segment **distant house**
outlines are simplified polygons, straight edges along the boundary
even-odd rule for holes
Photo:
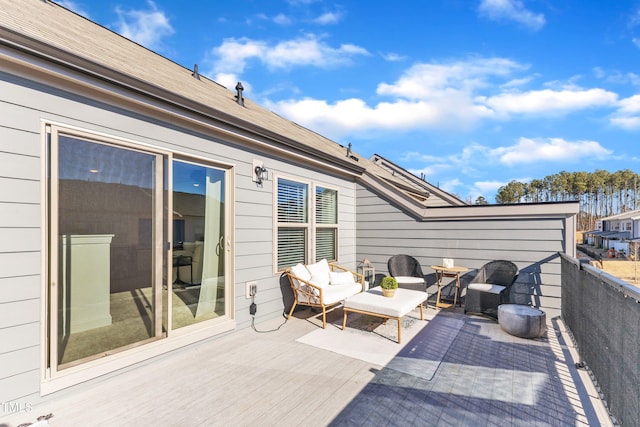
[[[560,309],[560,251],[575,255],[575,219],[578,203],[470,206],[378,155],[366,159],[339,144],[279,116],[232,91],[48,0],[0,0],[0,354],[0,401],[36,403],[45,396],[221,334],[251,326],[249,284],[257,284],[258,321],[282,316],[286,301],[279,278],[285,267],[326,258],[354,269],[366,256],[383,275],[390,255],[407,252],[419,258],[426,273],[445,256],[473,269],[492,259],[512,259],[522,270],[513,294],[522,303],[544,307],[554,317]]]
[[[640,210],[635,210],[603,218],[597,221],[595,230],[584,233],[588,243],[600,248],[620,250],[629,253],[628,241],[640,239]]]
[[[618,238],[623,238],[632,239],[640,237],[640,210],[627,212],[613,216],[602,218],[603,227],[603,231],[618,233]]]

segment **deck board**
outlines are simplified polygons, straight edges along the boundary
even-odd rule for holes
[[[318,328],[316,319],[306,320],[303,310],[277,331],[259,334],[249,328],[178,350],[117,374],[112,374],[57,393],[26,414],[10,419],[7,427],[33,420],[40,414],[52,413],[54,417],[49,422],[51,427],[84,425],[101,426],[126,425],[199,426],[260,426],[391,425],[474,425],[494,422],[521,425],[529,418],[534,419],[544,411],[565,420],[575,418],[575,425],[600,425],[589,402],[585,402],[585,386],[581,384],[570,359],[565,358],[567,347],[551,334],[548,342],[524,341],[507,336],[495,322],[478,320],[467,321],[469,327],[458,335],[433,379],[427,380],[297,342],[296,339]],[[533,375],[549,371],[543,388],[532,383],[522,372],[525,364]],[[259,323],[261,330],[275,329],[282,321],[275,319]],[[491,386],[481,400],[477,396],[484,380]],[[432,336],[434,345],[440,345],[441,331]],[[538,399],[533,406],[527,403],[530,398]],[[421,333],[432,334],[427,325]]]

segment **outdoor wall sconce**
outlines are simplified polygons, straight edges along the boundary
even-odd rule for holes
[[[258,184],[262,184],[263,180],[267,180],[268,178],[268,173],[267,169],[263,166],[262,167],[258,166],[256,166],[255,171],[256,177],[256,181]]]
[[[253,182],[255,182],[261,186],[263,182],[268,180],[268,170],[264,167],[263,162],[258,160],[253,160]]]

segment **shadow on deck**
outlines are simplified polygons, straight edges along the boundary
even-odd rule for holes
[[[415,425],[442,426],[492,426],[496,425],[533,426],[572,425],[596,426],[609,423],[603,408],[594,408],[593,398],[579,376],[566,344],[560,332],[561,322],[557,319],[552,320],[546,337],[530,340],[513,337],[505,333],[493,320],[444,311],[439,314],[461,319],[464,323],[460,330],[453,336],[434,322],[423,329],[407,346],[423,350],[425,359],[430,359],[431,345],[448,338],[451,342],[433,378],[427,379],[386,367],[377,372],[375,377],[332,422],[333,426],[353,426],[376,425],[400,426]],[[414,354],[418,364],[420,356]]]

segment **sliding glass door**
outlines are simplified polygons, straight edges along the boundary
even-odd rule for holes
[[[51,325],[57,339],[53,343],[57,348],[53,356],[59,369],[135,346],[162,336],[162,271],[163,213],[166,202],[163,198],[163,159],[161,155],[60,134],[52,143],[51,190],[52,198],[51,247],[52,261],[51,302],[56,314]]]
[[[229,170],[189,159],[174,159],[172,153],[101,138],[79,132],[67,132],[54,126],[49,134],[48,155],[49,280],[48,295],[49,321],[49,366],[52,373],[168,337],[174,329],[206,327],[205,322],[229,319],[229,297],[226,231],[229,226],[226,198]]]
[[[175,329],[224,315],[225,311],[225,243],[224,239],[225,221],[225,171],[198,163],[175,160],[173,164],[173,225],[174,229],[172,283],[172,328]]]

